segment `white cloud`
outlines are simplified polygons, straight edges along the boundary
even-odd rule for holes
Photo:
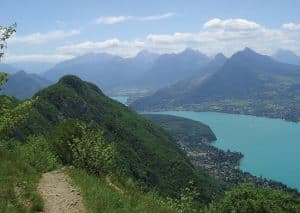
[[[200,30],[193,32],[178,32],[167,34],[158,34],[152,33],[143,38],[137,38],[130,40],[122,40],[118,38],[113,38],[100,41],[84,41],[77,43],[69,44],[57,47],[57,55],[40,55],[18,56],[10,56],[11,60],[38,60],[42,61],[55,60],[59,61],[87,53],[94,52],[104,52],[119,55],[125,57],[130,57],[145,49],[151,51],[161,53],[179,52],[188,47],[197,49],[209,55],[213,55],[222,51],[225,55],[229,56],[235,52],[247,47],[252,48],[257,51],[266,54],[271,54],[280,48],[291,50],[300,55],[300,30],[297,32],[297,24],[290,25],[283,25],[277,28],[268,28],[252,21],[243,19],[211,19],[204,23]],[[52,38],[58,36],[49,36]]]
[[[175,15],[174,13],[166,13],[164,14],[152,16],[138,17],[137,16],[137,20],[144,21],[151,21],[160,20],[167,19]]]
[[[232,30],[236,31],[243,30],[256,30],[261,28],[262,27],[258,24],[254,22],[243,19],[227,19],[223,20],[216,18],[215,18],[206,22],[203,26],[204,29],[215,29]]]
[[[96,21],[97,24],[104,24],[109,25],[116,24],[127,21],[155,21],[160,20],[167,19],[175,15],[173,14],[175,13],[164,13],[164,14],[149,16],[111,16],[99,17]]]
[[[62,54],[74,54],[78,55],[93,52],[105,52],[115,54],[126,57],[127,56],[131,56],[132,54],[136,54],[136,52],[144,48],[144,42],[142,41],[137,40],[131,41],[121,41],[118,39],[115,38],[111,39],[99,42],[94,42],[90,41],[74,44],[62,46],[57,48],[58,51]]]
[[[72,30],[68,31],[60,30],[53,30],[55,31],[50,31],[45,33],[41,33],[39,32],[28,35],[20,36],[17,35],[10,39],[9,42],[11,44],[17,44],[21,43],[32,44],[40,44],[59,39],[61,39],[69,37],[80,34],[80,30]]]
[[[281,25],[282,29],[289,30],[300,30],[300,23],[294,23],[290,22],[292,23],[283,24],[282,27]]]
[[[132,19],[132,17],[130,16],[110,16],[106,17],[99,17],[96,21],[97,24],[103,24],[110,25],[119,23]]]
[[[112,48],[112,47],[120,45],[121,42],[117,39],[113,38],[115,39],[111,39],[100,42],[93,42],[89,41],[76,44],[66,45],[58,48],[58,51],[68,53],[78,53],[93,52],[99,50],[104,50],[108,48]]]
[[[210,55],[221,52],[229,56],[233,53],[246,47],[252,48],[259,52],[266,54],[270,54],[279,48],[289,49],[294,51],[299,54],[300,52],[300,32],[286,30],[281,27],[276,29],[267,28],[259,24],[249,20],[241,19],[211,19],[204,23],[200,31],[196,32],[178,32],[170,34],[150,34],[144,38],[142,38],[131,40],[121,40],[116,38],[103,41],[93,42],[89,41],[76,44],[68,45],[58,48],[58,51],[63,54],[83,54],[89,52],[105,52],[127,57],[133,56],[139,51],[143,49],[161,53],[174,52],[178,52],[188,47],[192,47]]]
[[[20,55],[6,54],[4,60],[5,63],[9,63],[26,62],[45,62],[55,63],[73,58],[74,57],[73,55],[61,54],[38,54]]]
[[[273,29],[267,28],[255,22],[243,19],[227,19],[223,20],[219,19],[212,19],[204,23],[201,31],[192,33],[181,33],[179,32],[171,34],[149,34],[146,39],[147,47],[151,49],[151,48],[155,47],[160,50],[167,50],[177,52],[187,47],[191,47],[212,55],[219,52],[222,52],[229,56],[235,52],[245,47],[249,47],[265,54],[271,54],[279,48],[289,49],[299,54],[300,52],[300,32],[292,32],[281,29],[283,28]]]

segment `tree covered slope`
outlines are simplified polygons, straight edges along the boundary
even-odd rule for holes
[[[131,177],[145,189],[155,188],[164,196],[178,197],[183,189],[192,181],[194,186],[199,190],[198,200],[202,202],[211,200],[218,193],[220,189],[216,181],[205,173],[196,171],[185,155],[180,150],[167,134],[160,128],[123,105],[105,96],[95,85],[85,82],[74,76],[65,76],[58,83],[39,92],[30,100],[21,103],[5,117],[10,121],[0,128],[0,133],[3,138],[15,138],[23,141],[28,135],[44,135],[54,147],[64,164],[71,164],[85,169],[96,174],[115,173],[121,176]],[[17,116],[19,120],[9,118]]]
[[[217,139],[210,127],[203,123],[180,117],[168,115],[148,114],[143,115],[143,116],[149,119],[164,129],[172,136],[177,139],[180,139],[180,142],[187,143],[189,143],[184,145],[192,145],[192,143],[201,142],[199,141],[204,140],[209,142],[213,141]],[[197,140],[194,139],[196,138]]]

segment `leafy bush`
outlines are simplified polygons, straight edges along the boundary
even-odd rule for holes
[[[16,129],[15,127],[20,125],[22,123],[29,117],[32,110],[32,106],[34,102],[34,100],[28,100],[19,104],[15,107],[11,109],[10,108],[6,109],[1,107],[1,111],[2,111],[1,115],[0,130],[0,137],[3,138],[9,138],[14,134],[16,133]],[[0,99],[4,100],[4,97]]]
[[[208,213],[230,213],[234,212],[249,213],[258,212],[273,213],[277,213],[288,212],[295,213],[300,212],[300,201],[299,197],[294,197],[294,196],[284,192],[267,188],[261,188],[257,189],[249,185],[242,185],[226,193],[226,194],[223,200],[218,203],[213,204],[205,211]]]
[[[79,168],[82,168],[92,173],[97,174],[105,174],[109,173],[113,171],[116,172],[118,164],[118,153],[114,143],[107,143],[103,136],[103,132],[89,127],[85,124],[81,122],[73,120],[69,120],[64,122],[55,129],[51,135],[53,135],[50,140],[54,148],[63,162],[69,164],[73,165]]]
[[[34,168],[39,172],[46,172],[54,169],[57,167],[58,163],[57,157],[55,156],[49,146],[49,145],[44,137],[40,136],[30,136],[27,141],[24,145],[20,145],[17,149],[20,155],[24,160],[26,162]]]

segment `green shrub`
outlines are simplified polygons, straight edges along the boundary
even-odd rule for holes
[[[89,172],[100,175],[109,173],[113,171],[116,172],[118,165],[118,153],[114,143],[107,143],[103,136],[102,131],[89,127],[84,123],[77,121],[73,120],[65,121],[54,130],[49,138],[54,149],[59,156],[63,163],[73,165],[79,168],[82,168]]]
[[[57,167],[58,163],[57,157],[55,156],[49,146],[49,145],[44,137],[40,136],[32,136],[27,139],[26,144],[18,146],[18,151],[20,155],[24,160],[26,162],[34,168],[39,172],[46,172],[54,169]]]
[[[73,158],[73,162],[74,166],[81,168],[85,168],[86,170],[95,174],[105,174],[116,170],[117,164],[117,157],[118,153],[114,144],[109,144],[104,140],[102,132],[98,130],[91,131],[84,129],[83,134],[81,138],[75,138],[72,144],[70,144],[72,152]]]
[[[206,211],[208,213],[236,213],[234,212],[247,213],[259,212],[266,213],[278,213],[287,212],[296,213],[300,212],[300,201],[299,197],[294,197],[294,196],[284,192],[267,188],[255,188],[249,185],[242,185],[226,193],[224,199],[217,203],[211,205]]]

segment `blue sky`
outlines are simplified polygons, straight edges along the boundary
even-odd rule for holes
[[[89,52],[107,52],[120,55],[125,57],[132,56],[142,49],[148,49],[155,52],[177,52],[187,47],[192,47],[210,55],[221,51],[228,55],[244,47],[248,46],[262,53],[270,54],[279,48],[290,49],[300,54],[300,28],[300,1],[296,0],[250,0],[212,0],[208,1],[200,0],[183,1],[175,0],[155,0],[147,1],[137,0],[121,1],[111,0],[107,1],[85,0],[50,0],[1,0],[0,25],[7,25],[14,22],[18,23],[17,34],[10,40],[6,60],[10,62],[29,61],[56,62]]]

